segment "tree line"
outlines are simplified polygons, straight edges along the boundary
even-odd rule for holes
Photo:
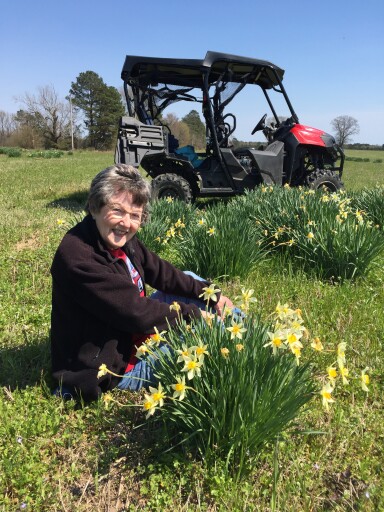
[[[27,93],[16,99],[21,107],[14,115],[0,110],[0,146],[15,146],[31,149],[57,149],[92,148],[98,150],[107,150],[113,147],[116,140],[120,117],[126,114],[125,103],[122,92],[112,86],[108,86],[98,74],[92,71],[81,72],[71,85],[68,95],[64,100],[59,97],[53,85],[40,87],[35,94]],[[180,120],[174,113],[169,113],[158,120],[178,139],[180,147],[190,144],[200,151],[205,148],[206,135],[205,126],[196,110],[192,110]],[[331,123],[337,143],[344,148],[351,144],[353,135],[359,134],[359,123],[354,117],[344,115],[334,118]],[[233,138],[233,146],[255,146],[255,141],[243,141]],[[355,144],[356,149],[384,149],[384,146],[372,146],[368,144]]]

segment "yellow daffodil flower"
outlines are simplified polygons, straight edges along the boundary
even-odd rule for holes
[[[161,383],[159,383],[157,388],[152,387],[148,387],[151,394],[150,397],[155,404],[156,405],[160,405],[158,406],[162,407],[164,403],[164,398],[166,398],[166,396],[163,390]]]
[[[166,331],[159,332],[157,328],[158,327],[154,327],[155,333],[150,335],[152,340],[157,344],[159,344],[162,342],[166,342],[166,340],[163,336],[163,333],[164,335]]]
[[[329,381],[322,389],[320,393],[322,397],[322,402],[324,407],[328,412],[329,410],[329,403],[335,402],[331,395],[334,389]]]
[[[362,390],[366,392],[370,392],[369,391],[368,385],[370,384],[370,378],[367,372],[369,369],[369,367],[366,367],[361,373],[361,382]]]
[[[107,374],[108,372],[107,366],[105,364],[101,364],[103,365],[100,365],[98,375],[97,373],[97,377],[98,379]]]
[[[150,352],[148,345],[145,343],[144,343],[138,347],[136,353],[136,357],[140,358],[146,355]]]
[[[205,293],[200,294],[199,297],[202,297],[204,301],[208,301],[207,302],[210,300],[217,301],[217,293],[221,291],[219,288],[215,288],[215,285],[213,284],[211,285],[203,288],[204,292]]]
[[[200,369],[202,365],[203,364],[201,360],[196,360],[195,358],[191,358],[184,361],[185,365],[182,371],[187,372],[187,376],[188,380],[192,380],[195,376],[201,376],[201,369]]]
[[[226,347],[222,347],[220,351],[222,356],[225,358],[228,358],[230,353],[229,349]]]
[[[152,395],[145,394],[145,400],[143,404],[143,409],[146,413],[147,411],[146,418],[147,419],[152,415],[153,415],[157,407],[156,403],[153,400],[151,396]]]
[[[172,203],[173,202],[173,198],[169,196],[166,198],[166,202],[168,203]]]
[[[216,228],[213,227],[209,228],[206,232],[209,236],[213,236],[215,233],[215,229]]]
[[[174,301],[170,306],[170,311],[174,310],[178,313],[180,312],[181,308],[180,304],[178,302]]]
[[[232,320],[232,325],[229,327],[227,327],[227,330],[231,332],[231,339],[238,338],[238,339],[242,339],[243,335],[247,330],[240,321],[240,323],[235,322],[237,321]]]
[[[343,366],[339,368],[340,374],[342,378],[343,385],[348,385],[349,383],[349,382],[346,377],[349,375],[349,369]]]
[[[208,345],[204,345],[201,343],[195,347],[195,351],[196,355],[201,362],[203,362],[204,358],[205,355],[209,355],[209,353],[207,349],[208,347]]]
[[[236,344],[236,349],[239,353],[240,352],[244,349],[244,345],[239,343],[240,344]]]
[[[311,344],[311,347],[315,350],[319,352],[323,351],[324,348],[322,343],[319,337],[315,337]]]
[[[179,377],[181,376],[177,377],[176,378],[177,383],[170,386],[174,389],[173,398],[178,398],[180,401],[184,399],[186,392],[187,387],[185,383],[185,376]]]
[[[313,232],[309,232],[307,235],[307,239],[311,240],[314,239],[314,235]]]
[[[331,383],[334,387],[335,380],[337,377],[338,373],[336,368],[332,366],[331,366],[327,368],[328,376]]]
[[[338,344],[337,351],[337,360],[339,367],[344,367],[344,366],[346,362],[345,353],[347,343],[346,342],[342,342]]]

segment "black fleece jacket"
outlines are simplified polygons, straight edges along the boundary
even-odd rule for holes
[[[73,387],[86,400],[96,399],[101,393],[116,386],[119,380],[109,374],[97,380],[98,369],[103,362],[110,370],[121,375],[124,371],[133,350],[132,333],[154,333],[154,326],[160,331],[176,323],[177,313],[166,304],[146,296],[140,297],[138,287],[133,284],[125,262],[112,256],[101,239],[94,220],[88,215],[65,235],[57,250],[51,267],[52,283],[51,348],[53,378],[62,385]],[[208,283],[195,280],[147,249],[135,236],[123,249],[127,254],[142,277],[143,281],[155,289],[197,299]],[[202,316],[197,305],[180,303],[182,316],[186,321]]]

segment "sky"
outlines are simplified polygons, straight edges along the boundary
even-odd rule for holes
[[[42,0],[3,0],[0,13],[0,110],[13,114],[23,105],[17,100],[27,93],[36,95],[39,87],[52,85],[63,100],[79,74],[88,70],[98,73],[107,84],[118,88],[122,86],[121,71],[126,55],[203,59],[208,50],[233,54],[270,61],[285,70],[284,85],[301,123],[332,133],[331,120],[341,115],[353,116],[358,121],[361,132],[353,137],[353,142],[384,145],[384,0],[323,0],[315,3],[305,0],[276,0],[260,2],[256,0],[198,0],[182,2],[178,0],[134,2],[130,0],[65,0],[61,2]],[[252,104],[248,101],[242,107],[249,119],[234,134],[239,140],[251,140],[250,131],[267,109],[260,100]]]

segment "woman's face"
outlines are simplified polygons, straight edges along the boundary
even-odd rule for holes
[[[138,206],[133,203],[133,199],[131,194],[126,192],[122,192],[114,195],[111,199],[110,203],[102,207],[98,213],[92,215],[96,222],[97,227],[101,237],[109,249],[115,249],[123,247],[136,233],[140,226],[143,212],[143,206]]]

